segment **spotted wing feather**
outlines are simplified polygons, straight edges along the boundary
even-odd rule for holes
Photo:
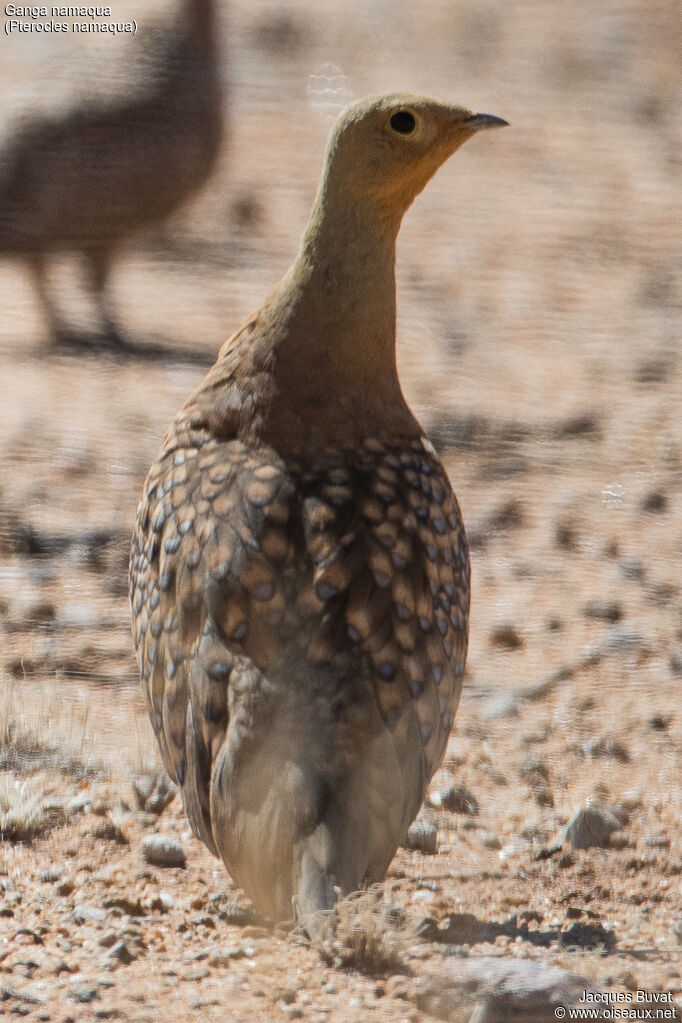
[[[135,644],[151,719],[168,772],[180,783],[190,823],[208,847],[222,855],[232,873],[252,894],[272,884],[277,890],[261,900],[267,912],[284,913],[296,891],[295,864],[302,843],[323,827],[338,882],[347,890],[381,878],[423,798],[431,774],[441,760],[458,701],[467,643],[468,555],[459,511],[444,471],[432,448],[422,439],[400,448],[371,441],[359,452],[327,452],[311,465],[282,460],[271,449],[250,450],[238,440],[219,440],[196,418],[180,418],[149,475],[139,510],[131,560],[131,592]]]

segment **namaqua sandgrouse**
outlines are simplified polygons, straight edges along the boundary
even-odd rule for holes
[[[101,322],[98,326],[99,338],[120,346],[121,340],[105,294],[111,262],[119,246],[136,232],[160,223],[199,190],[213,169],[222,139],[222,102],[214,0],[183,0],[179,13],[167,31],[158,55],[149,59],[152,66],[136,90],[120,90],[107,99],[85,101],[56,116],[30,119],[0,145],[0,255],[20,257],[30,266],[54,341],[74,340],[48,292],[45,261],[56,252],[77,252],[84,258]]]
[[[191,826],[263,913],[277,921],[293,917],[292,903],[303,923],[333,904],[336,891],[349,892],[382,879],[443,755],[459,699],[467,646],[470,559],[459,509],[443,466],[403,398],[396,370],[395,242],[402,216],[440,165],[478,130],[505,124],[501,119],[411,95],[396,94],[359,102],[341,116],[331,133],[321,184],[296,262],[256,313],[225,343],[213,368],[173,422],[144,486],[132,548],[130,590],[140,674],[166,769],[179,784]]]

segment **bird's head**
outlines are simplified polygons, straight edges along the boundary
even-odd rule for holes
[[[465,142],[480,130],[507,125],[507,121],[492,115],[475,113],[465,108],[410,94],[396,94],[367,98],[351,106],[340,116],[331,133],[327,153],[324,187],[327,197],[338,203],[369,202],[377,206],[383,215],[398,222],[412,202],[440,166]]]

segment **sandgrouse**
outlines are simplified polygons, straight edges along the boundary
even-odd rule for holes
[[[421,97],[397,94],[362,101],[345,111],[332,130],[319,191],[296,261],[256,314],[224,344],[213,368],[173,422],[144,486],[132,545],[130,583],[134,638],[148,708],[166,768],[179,785],[192,828],[264,914],[277,921],[292,918],[292,904],[305,925],[344,894],[381,879],[421,804],[428,783],[442,757],[458,703],[467,647],[469,596],[469,557],[460,511],[443,466],[403,398],[395,367],[395,242],[402,216],[440,165],[475,132],[507,122]]]
[[[45,258],[56,252],[78,252],[85,258],[101,321],[100,337],[116,344],[122,343],[107,301],[106,288],[112,258],[120,244],[133,233],[163,221],[203,185],[214,166],[222,137],[222,106],[213,0],[184,0],[178,20],[172,24],[153,72],[132,97],[116,96],[106,101],[84,103],[53,119],[33,119],[4,142],[0,151],[0,254],[23,258],[30,265],[54,340],[73,340],[47,290]]]

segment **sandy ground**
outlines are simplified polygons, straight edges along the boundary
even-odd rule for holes
[[[0,1013],[59,1023],[94,1020],[428,1020],[433,1008],[418,999],[418,979],[458,958],[492,956],[559,965],[584,976],[600,991],[669,993],[682,1014],[681,698],[682,392],[679,327],[679,22],[673,2],[412,3],[380,0],[278,4],[231,2],[222,23],[230,128],[223,159],[206,192],[171,224],[122,252],[112,284],[122,330],[139,348],[159,346],[153,358],[53,352],[24,267],[0,262],[0,612],[3,743],[0,782],[63,805],[82,794],[61,825],[30,844],[7,840],[0,847]],[[471,650],[465,692],[442,769],[435,778],[423,817],[437,828],[437,852],[399,850],[385,883],[386,900],[436,924],[402,941],[402,964],[382,971],[337,968],[284,932],[263,929],[224,871],[190,834],[177,798],[159,817],[138,810],[130,785],[131,771],[155,769],[156,755],[136,687],[126,596],[127,548],[139,490],[169,420],[204,372],[225,336],[259,303],[293,256],[313,196],[332,107],[353,96],[399,88],[422,91],[504,116],[513,128],[473,140],[442,170],[407,216],[399,246],[399,359],[405,392],[444,457],[469,529],[473,564]],[[21,110],[59,106],[81,87],[106,90],[137,62],[147,28],[166,8],[117,6],[141,19],[136,41],[1,39],[4,131]],[[589,802],[619,812],[621,825],[604,847],[551,849],[569,819]],[[54,289],[76,323],[88,324],[77,265],[67,256],[53,266]],[[182,841],[188,864],[166,869],[144,863],[140,843],[154,830]],[[442,806],[437,795],[462,786],[469,797]],[[473,1007],[464,997],[456,1019],[468,1020]]]

